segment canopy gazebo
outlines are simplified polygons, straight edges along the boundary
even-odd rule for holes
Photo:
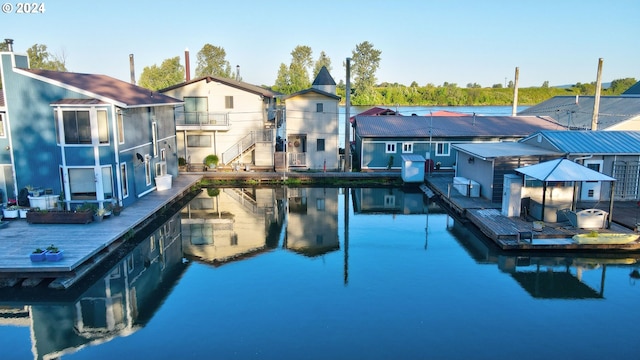
[[[562,158],[515,169],[515,171],[532,178],[541,181],[543,185],[542,196],[542,216],[541,220],[544,221],[544,210],[548,183],[553,182],[573,182],[574,186],[572,206],[571,210],[575,210],[576,198],[576,182],[589,181],[611,181],[609,201],[609,208],[607,224],[610,224],[613,207],[614,190],[614,186],[616,179],[564,158]]]

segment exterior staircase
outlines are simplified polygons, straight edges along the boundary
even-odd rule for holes
[[[253,150],[257,143],[273,143],[274,139],[274,129],[265,129],[258,131],[252,131],[222,153],[221,163],[224,165],[228,165],[245,154]]]

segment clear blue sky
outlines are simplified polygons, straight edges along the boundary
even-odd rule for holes
[[[102,74],[129,81],[129,54],[134,54],[137,80],[145,66],[158,65],[165,59],[180,56],[184,64],[184,49],[190,49],[192,77],[196,67],[196,53],[207,43],[224,48],[232,68],[239,64],[243,81],[259,85],[273,85],[280,63],[290,64],[291,52],[298,44],[312,47],[314,61],[323,50],[332,61],[332,74],[337,82],[345,79],[344,60],[351,55],[357,44],[368,41],[382,52],[380,66],[376,74],[378,82],[396,82],[407,85],[415,80],[419,85],[453,83],[461,87],[474,82],[486,87],[512,80],[518,66],[520,87],[539,86],[546,80],[552,86],[596,81],[598,59],[603,58],[602,82],[631,77],[640,80],[640,49],[638,45],[640,0],[482,0],[386,0],[329,0],[325,1],[291,0],[256,1],[246,0],[222,1],[157,0],[151,1],[72,1],[50,0],[45,2],[45,14],[16,14],[15,9],[9,13],[0,13],[0,37],[14,39],[14,51],[23,52],[35,43],[47,45],[50,52],[65,57],[69,71]]]

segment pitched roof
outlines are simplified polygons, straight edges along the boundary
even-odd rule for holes
[[[640,81],[637,82],[624,92],[621,94],[626,95],[640,95]]]
[[[311,86],[316,85],[336,85],[336,83],[332,76],[329,73],[325,66],[323,66],[314,80]]]
[[[297,96],[304,95],[310,93],[315,93],[328,97],[338,100],[342,99],[341,98],[340,96],[328,92],[313,88],[308,88],[286,96],[282,99],[289,99]]]
[[[123,107],[131,107],[155,105],[166,105],[180,103],[183,101],[110,77],[105,75],[88,74],[34,69],[21,69],[28,73],[35,75],[42,80],[61,86],[78,90],[89,93],[87,95],[101,100],[119,103]]]
[[[640,154],[640,131],[607,131],[574,130],[570,131],[540,131],[539,133],[551,143],[556,148],[563,153],[576,154],[612,155],[633,154]],[[537,137],[539,134],[533,134],[522,141]]]
[[[615,181],[616,179],[577,163],[567,159],[561,158],[537,164],[515,169],[515,171],[542,181],[547,181],[551,182],[556,181]]]
[[[594,105],[594,96],[556,96],[537,105],[528,108],[518,113],[518,115],[539,116],[548,116],[553,118],[560,123],[573,129],[591,129],[591,125]],[[604,96],[600,97],[598,120],[598,130],[604,129],[633,118],[640,116],[640,96]]]
[[[535,156],[550,155],[554,155],[561,156],[563,153],[520,142],[484,142],[480,143],[468,143],[452,144],[452,147],[458,150],[485,160],[494,158],[503,157]]]
[[[392,115],[388,116],[356,116],[356,133],[363,137],[405,137],[409,138],[434,136],[439,137],[508,136],[524,137],[541,130],[551,130],[562,129],[563,127],[549,118],[532,116],[444,116],[437,117],[423,116],[407,116]]]
[[[396,115],[396,113],[394,110],[386,108],[374,107],[357,114],[350,117],[350,121],[352,124],[356,116],[361,116],[368,115],[372,116],[391,115]]]
[[[264,97],[273,98],[277,96],[283,94],[262,87],[250,84],[245,82],[239,81],[233,79],[216,76],[204,76],[185,82],[178,84],[160,90],[158,91],[162,93],[191,84],[202,81],[211,82],[216,82],[220,83],[245,91],[259,95]]]

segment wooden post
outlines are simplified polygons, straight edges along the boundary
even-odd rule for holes
[[[597,130],[598,126],[598,119],[599,107],[601,88],[601,79],[603,60],[604,59],[600,58],[598,63],[598,67],[596,84],[593,113],[591,126],[591,130]]]

